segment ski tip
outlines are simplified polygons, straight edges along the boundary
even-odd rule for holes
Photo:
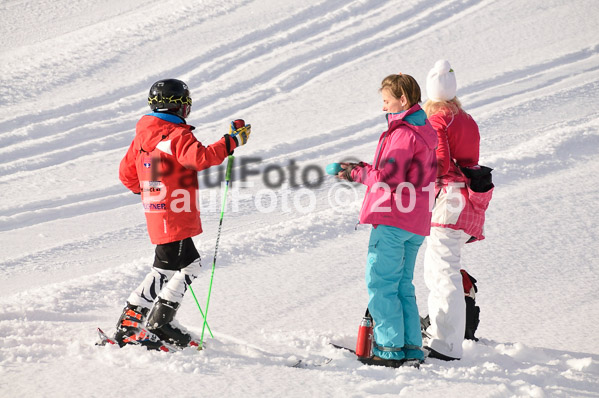
[[[342,345],[337,344],[330,342],[328,343],[335,348],[348,351],[354,354],[355,355],[357,355],[356,351],[353,349],[346,347]]]
[[[296,368],[307,369],[319,368],[332,362],[334,360],[331,358],[322,358],[317,360],[308,360],[306,361],[302,359],[296,359],[287,364],[288,367]]]
[[[103,346],[107,344],[106,343],[113,345],[117,343],[107,335],[106,334],[102,329],[98,327],[97,330],[99,337],[100,340],[95,344]]]

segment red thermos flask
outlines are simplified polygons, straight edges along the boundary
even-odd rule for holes
[[[237,119],[233,121],[236,130],[237,129],[242,127],[245,126],[245,121],[242,119]]]
[[[372,356],[373,334],[373,321],[367,308],[365,315],[362,320],[359,327],[358,336],[356,346],[356,355],[361,358],[369,358]]]

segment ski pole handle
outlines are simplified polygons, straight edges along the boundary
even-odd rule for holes
[[[228,158],[226,170],[225,181],[228,183],[230,181],[232,168],[233,164],[234,157],[233,155],[229,155]]]

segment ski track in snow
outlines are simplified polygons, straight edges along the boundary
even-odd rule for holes
[[[292,158],[301,167],[352,158],[370,161],[377,139],[385,127],[383,115],[365,112],[366,103],[347,105],[354,118],[320,122],[312,117],[309,93],[342,74],[355,88],[357,102],[377,89],[351,80],[352,73],[380,73],[379,65],[388,65],[389,52],[423,54],[421,44],[443,48],[445,33],[497,16],[501,6],[493,0],[408,1],[401,6],[381,0],[346,1],[327,0],[284,6],[279,14],[270,0],[144,3],[108,8],[67,29],[49,17],[75,18],[87,1],[67,13],[60,3],[48,9],[48,17],[35,12],[24,13],[32,1],[6,1],[0,9],[31,24],[52,24],[50,31],[19,39],[23,45],[6,45],[0,75],[8,93],[0,124],[0,238],[5,249],[0,259],[0,396],[62,396],[78,389],[92,396],[116,396],[129,381],[127,374],[143,372],[149,382],[138,393],[183,395],[200,380],[208,395],[367,396],[448,396],[478,395],[494,397],[599,396],[599,346],[584,326],[599,321],[597,244],[599,231],[590,219],[598,210],[593,180],[599,171],[599,114],[593,105],[599,97],[599,42],[596,35],[577,36],[577,47],[563,46],[560,52],[533,53],[498,71],[460,77],[458,95],[481,128],[481,163],[494,167],[495,195],[490,207],[487,240],[466,250],[465,260],[479,281],[481,314],[480,343],[464,342],[464,359],[450,364],[431,359],[418,370],[366,367],[328,344],[332,341],[352,347],[365,299],[362,265],[368,233],[366,226],[355,227],[364,189],[358,186],[343,207],[331,205],[331,198],[340,185],[327,175],[313,192],[314,210],[303,214],[293,201],[307,184],[275,190],[277,205],[272,212],[256,212],[256,196],[265,188],[260,175],[248,178],[251,185],[227,209],[219,248],[215,291],[209,321],[216,335],[201,354],[190,348],[173,354],[94,346],[96,326],[110,332],[129,293],[145,274],[153,258],[138,200],[122,187],[115,170],[132,137],[136,119],[147,110],[144,100],[149,82],[169,75],[187,80],[195,100],[190,122],[197,125],[202,142],[221,137],[228,121],[242,113],[252,123],[266,117],[278,119],[278,125],[256,125],[249,145],[236,151],[236,174],[244,157],[264,159],[252,169],[263,171],[270,165],[286,166]],[[205,233],[197,238],[205,269],[194,286],[200,303],[205,303],[220,203],[218,187],[204,191],[215,196],[202,217]],[[209,42],[194,43],[179,61],[167,59],[162,67],[150,67],[133,57],[143,54],[157,61],[156,46],[176,48],[183,39],[205,35]],[[201,334],[202,321],[188,296],[178,316],[194,334]],[[414,278],[421,312],[426,312],[426,288],[422,279],[422,249]],[[561,22],[561,14],[541,11],[542,26]],[[101,84],[111,71],[128,68],[122,77],[109,86]],[[0,29],[14,39],[21,28],[10,22]],[[157,383],[166,373],[176,381],[169,389]],[[332,98],[330,113],[351,98]],[[200,173],[200,180],[217,177],[216,168]],[[579,19],[581,32],[596,11]],[[525,13],[537,7],[510,2]],[[217,26],[226,27],[221,38],[210,32]],[[301,359],[307,369],[288,368]],[[275,114],[289,106],[295,115]],[[542,48],[550,41],[531,36]],[[423,77],[432,65],[419,65]],[[472,63],[487,61],[473,54]],[[305,119],[299,126],[288,122]]]

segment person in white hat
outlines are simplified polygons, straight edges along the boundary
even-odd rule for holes
[[[462,105],[456,96],[457,86],[455,73],[448,61],[439,59],[428,73],[426,87],[428,99],[423,107],[433,128],[437,131],[438,145],[436,150],[437,160],[437,180],[435,194],[436,199],[432,217],[430,236],[426,238],[427,245],[424,260],[424,275],[426,284],[429,289],[428,305],[430,324],[425,333],[429,338],[424,344],[429,353],[428,357],[449,360],[461,359],[462,345],[466,331],[466,305],[461,268],[461,251],[464,244],[484,239],[483,228],[485,211],[491,198],[493,186],[490,180],[490,168],[478,166],[480,137],[478,126],[472,117],[462,109]],[[468,335],[474,336],[472,329]]]

